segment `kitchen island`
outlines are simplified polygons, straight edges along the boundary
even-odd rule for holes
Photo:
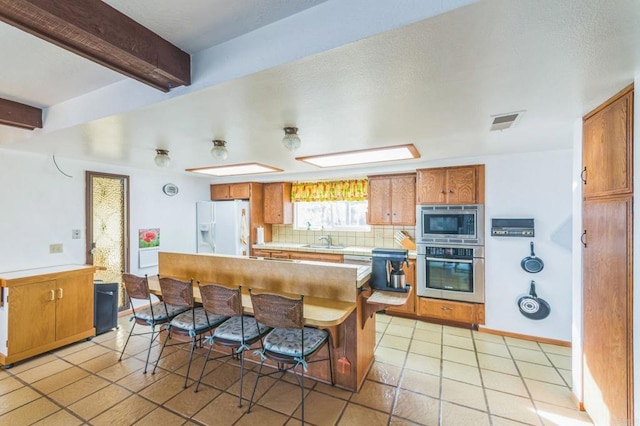
[[[306,261],[298,261],[205,254],[186,254],[160,252],[159,257],[159,275],[187,280],[194,279],[194,286],[198,280],[203,284],[215,283],[232,287],[243,286],[243,306],[249,315],[252,311],[248,289],[294,296],[304,295],[304,315],[306,325],[327,329],[332,339],[332,356],[334,368],[334,381],[337,386],[353,391],[359,390],[373,361],[375,341],[375,323],[371,309],[365,309],[371,291],[367,285],[370,274],[370,268],[351,265]],[[308,375],[321,381],[330,382],[329,370],[326,363],[309,364]],[[150,288],[158,294],[159,288],[156,280],[150,280]],[[248,350],[246,359],[258,360]],[[195,291],[196,301],[200,294]],[[393,303],[404,303],[400,300]]]

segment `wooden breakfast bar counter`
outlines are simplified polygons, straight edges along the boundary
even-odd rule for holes
[[[329,330],[332,338],[332,356],[334,368],[334,381],[337,386],[353,391],[359,390],[373,361],[375,341],[375,321],[371,319],[373,312],[366,308],[367,298],[372,294],[366,285],[371,272],[366,268],[350,265],[305,261],[297,261],[204,254],[186,254],[160,252],[159,257],[159,274],[184,280],[194,279],[194,286],[198,280],[201,284],[214,283],[234,287],[243,286],[243,306],[246,313],[251,314],[252,310],[248,289],[294,297],[304,294],[304,310],[305,324]],[[329,370],[326,363],[313,363],[305,374],[324,382],[330,382]],[[150,289],[159,295],[158,280],[149,279]],[[200,300],[197,286],[194,290],[195,299]],[[253,358],[252,351],[247,351],[247,359]],[[404,302],[396,300],[395,304]]]

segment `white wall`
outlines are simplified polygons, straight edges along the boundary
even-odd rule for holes
[[[209,180],[189,176],[167,169],[150,172],[123,168],[104,164],[84,162],[57,158],[60,168],[72,178],[63,175],[56,169],[51,156],[0,150],[0,197],[2,201],[0,227],[0,271],[9,271],[65,264],[85,264],[85,170],[126,175],[130,176],[130,206],[131,272],[152,274],[157,273],[157,268],[138,269],[137,233],[139,228],[161,228],[161,249],[167,251],[195,252],[195,201],[210,199]],[[163,194],[162,186],[170,181],[181,189],[176,196],[170,197]],[[62,243],[65,251],[60,254],[49,254],[49,244]],[[72,229],[82,229],[82,239],[72,239]]]

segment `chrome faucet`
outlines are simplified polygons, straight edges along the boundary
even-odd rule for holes
[[[323,241],[323,240],[326,241],[327,245],[327,247],[329,247],[333,245],[332,243],[332,239],[330,235],[325,235],[327,236],[320,236],[318,239],[318,240]]]

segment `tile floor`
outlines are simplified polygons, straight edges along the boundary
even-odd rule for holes
[[[307,423],[317,425],[540,425],[590,425],[591,421],[585,413],[576,410],[570,396],[571,365],[569,348],[480,333],[378,314],[376,325],[377,344],[375,362],[360,392],[354,393],[309,380],[305,407]],[[122,362],[116,361],[130,326],[127,318],[121,318],[119,329],[15,365],[11,369],[0,370],[0,424],[15,425],[160,425],[299,425],[299,390],[294,378],[285,374],[285,380],[261,379],[257,404],[249,415],[237,406],[239,386],[237,361],[208,362],[200,392],[194,394],[192,385],[183,390],[188,351],[177,348],[166,349],[157,374],[142,374],[147,340],[143,337],[132,338]],[[245,381],[244,396],[249,396],[256,374],[250,370]],[[191,378],[199,373],[202,363],[200,356],[192,368]]]

